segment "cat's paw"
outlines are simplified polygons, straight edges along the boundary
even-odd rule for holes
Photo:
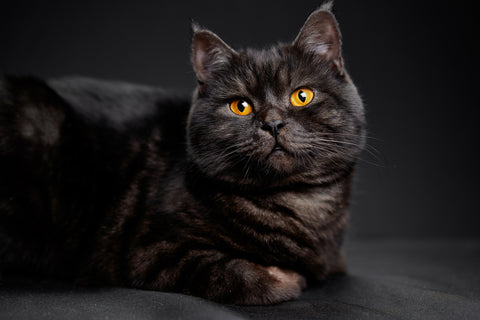
[[[306,281],[304,277],[297,273],[293,271],[289,270],[285,270],[275,266],[271,266],[266,268],[268,273],[272,276],[278,281],[277,286],[280,288],[290,289],[288,288],[295,289],[295,290],[300,289],[299,293],[306,288]]]
[[[282,269],[275,266],[271,266],[263,268],[268,276],[262,285],[263,292],[253,292],[239,304],[256,305],[274,304],[298,298],[303,290],[306,286],[306,281],[304,277],[295,271]]]

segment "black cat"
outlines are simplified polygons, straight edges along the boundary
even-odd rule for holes
[[[361,100],[343,65],[338,25],[327,4],[312,13],[292,44],[274,46],[266,50],[233,50],[211,31],[194,26],[192,61],[199,82],[192,101],[173,97],[162,89],[77,78],[50,81],[21,77],[4,79],[0,95],[0,266],[6,272],[13,270],[74,280],[87,285],[108,284],[185,293],[227,303],[246,304],[270,304],[298,297],[308,281],[316,281],[343,270],[341,250],[342,236],[347,220],[348,201],[355,162],[364,144],[364,114]]]

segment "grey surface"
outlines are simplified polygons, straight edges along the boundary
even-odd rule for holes
[[[251,307],[226,306],[213,303],[198,298],[175,294],[119,288],[85,289],[50,281],[27,279],[5,279],[0,288],[0,319],[283,319],[480,319],[480,239],[474,240],[414,240],[408,241],[376,240],[347,243],[346,249],[349,271],[347,276],[332,278],[321,285],[307,290],[300,299],[273,306]]]
[[[59,283],[16,279],[0,288],[0,319],[102,319],[126,320],[131,319],[200,319],[229,320],[244,319],[225,307],[199,298],[177,294],[121,288],[111,288],[93,289],[73,288],[67,285]]]
[[[349,275],[327,281],[324,286],[307,290],[299,300],[282,304],[273,308],[255,307],[235,308],[253,319],[400,319],[480,319],[480,240],[434,240],[398,241],[372,240],[348,244],[347,248]]]

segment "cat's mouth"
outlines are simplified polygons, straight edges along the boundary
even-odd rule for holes
[[[266,159],[266,163],[273,168],[276,172],[287,173],[291,172],[295,168],[296,164],[295,158],[291,152],[281,144],[280,145],[277,141],[272,148]]]
[[[270,156],[276,154],[286,154],[287,152],[287,150],[277,142],[272,149],[272,150],[269,155]]]

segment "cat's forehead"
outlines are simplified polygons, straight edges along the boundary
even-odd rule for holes
[[[239,52],[239,56],[229,74],[232,80],[233,89],[241,91],[240,94],[258,97],[264,96],[268,93],[272,93],[278,95],[282,95],[301,86],[308,86],[318,82],[318,72],[315,72],[315,67],[304,57],[293,51],[287,46],[279,46],[281,45],[266,49],[246,49]]]
[[[285,54],[283,51],[284,47],[278,46],[280,47],[274,47],[263,49],[248,48],[241,51],[240,52],[241,55],[244,55],[245,58],[250,60],[253,63],[257,64],[257,66],[268,65],[279,63]]]
[[[265,77],[272,81],[275,80],[287,80],[285,77],[277,79],[278,78],[271,78],[275,75],[280,75],[280,73],[287,73],[288,67],[285,54],[280,47],[273,47],[268,49],[247,49],[240,52],[241,62],[244,65],[249,67],[246,70],[256,74],[257,78]]]

